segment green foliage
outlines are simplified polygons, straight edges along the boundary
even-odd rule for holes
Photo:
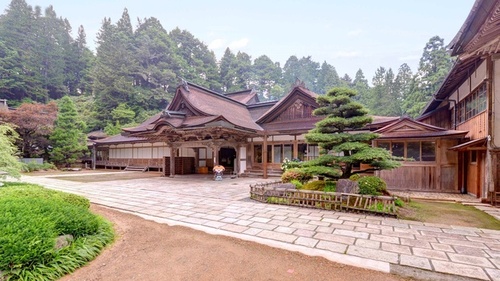
[[[379,149],[370,146],[370,141],[378,137],[375,133],[349,133],[353,130],[362,128],[372,121],[371,117],[367,116],[367,110],[361,105],[351,100],[352,97],[356,96],[356,92],[350,89],[342,88],[334,88],[325,95],[317,97],[317,102],[321,106],[312,113],[318,116],[324,116],[324,119],[316,123],[315,127],[305,136],[308,143],[319,144],[322,150],[322,155],[317,159],[302,164],[303,169],[307,169],[307,171],[316,175],[323,175],[328,177],[341,178],[349,178],[352,174],[352,169],[355,164],[369,164],[374,169],[390,169],[399,166],[399,163],[393,160],[390,154]]]
[[[361,175],[359,174],[354,174],[350,176],[349,179],[349,180],[354,181],[358,181],[361,177]]]
[[[49,170],[56,169],[55,165],[51,163],[46,162],[42,164],[39,164],[35,162],[28,162],[23,168],[24,171],[26,172],[30,172],[44,170]]]
[[[105,245],[111,242],[114,236],[111,224],[103,219],[90,213],[88,209],[88,200],[77,199],[78,196],[45,189],[39,186],[20,183],[7,183],[5,187],[0,188],[0,224],[2,228],[0,235],[0,269],[3,273],[6,280],[55,280],[81,266],[95,257]],[[63,234],[71,234],[76,238],[70,245],[61,249],[55,249],[56,238]],[[87,204],[82,203],[86,200]]]
[[[290,160],[287,158],[286,157],[281,165],[281,169],[284,171],[285,171],[291,168],[296,168],[300,166],[299,161],[300,160],[294,159]]]
[[[18,136],[14,128],[7,124],[0,124],[0,171],[4,171],[10,176],[17,178],[20,178],[20,173],[23,168],[23,163],[19,162],[16,156],[18,155],[18,149],[15,143]],[[4,175],[0,175],[0,179],[6,178]]]
[[[271,197],[267,197],[266,200],[267,203],[276,204],[284,204],[288,203],[286,198],[285,198],[270,196]]]
[[[377,195],[381,195],[386,193],[387,191],[387,187],[385,181],[384,181],[378,177],[374,176],[364,176],[366,177],[361,177],[358,181],[359,190],[359,194]]]
[[[327,192],[336,192],[336,183],[337,183],[336,181],[326,180],[325,182],[325,186],[324,191]]]
[[[305,184],[302,188],[302,189],[307,190],[311,190],[322,191],[325,189],[326,185],[325,181],[321,180],[316,180],[318,181],[312,181]]]
[[[293,179],[295,180],[291,180],[290,183],[291,183],[298,189],[302,189],[303,185],[303,183],[301,181],[297,180]]]
[[[51,152],[51,159],[56,166],[68,166],[74,163],[88,151],[86,140],[86,135],[83,133],[85,129],[85,125],[79,117],[73,102],[67,95],[60,100],[59,107],[59,111],[56,122],[54,131],[50,137],[54,149]]]
[[[403,207],[404,205],[404,201],[399,198],[396,198],[395,201],[395,206],[399,207]]]
[[[283,173],[281,178],[284,183],[287,183],[293,181],[291,180],[296,180],[302,183],[304,183],[312,179],[312,175],[310,173],[294,168],[295,169],[290,169],[286,171]]]

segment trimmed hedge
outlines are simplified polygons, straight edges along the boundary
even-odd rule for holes
[[[362,177],[357,180],[359,188],[359,194],[380,195],[387,193],[387,186],[385,182],[386,181],[384,181],[378,177],[374,176],[365,176],[363,177]]]
[[[113,241],[114,233],[111,224],[102,218],[91,213],[88,208],[89,204],[88,199],[75,195],[46,189],[36,185],[12,183],[7,183],[5,187],[0,188],[0,251],[0,271],[4,276],[5,280],[55,280],[83,265],[97,256],[103,247]],[[56,237],[69,234],[75,238],[70,245],[60,249],[55,248]]]

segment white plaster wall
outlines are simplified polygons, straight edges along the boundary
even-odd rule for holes
[[[481,63],[481,64],[471,76],[471,90],[476,88],[478,86],[487,78],[486,67],[486,60]]]

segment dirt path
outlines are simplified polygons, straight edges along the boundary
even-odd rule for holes
[[[84,281],[111,280],[139,280],[143,281],[174,280],[373,280],[406,280],[397,276],[338,264],[319,257],[312,257],[224,236],[212,235],[180,226],[170,226],[146,220],[137,216],[120,212],[93,204],[92,210],[113,222],[118,236],[115,243],[88,265],[72,274],[61,279],[65,281],[73,280]]]

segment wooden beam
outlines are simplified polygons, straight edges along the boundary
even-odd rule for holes
[[[263,178],[266,179],[268,178],[267,169],[268,165],[267,160],[268,156],[267,143],[267,135],[264,135],[263,140],[262,156],[263,170]]]

